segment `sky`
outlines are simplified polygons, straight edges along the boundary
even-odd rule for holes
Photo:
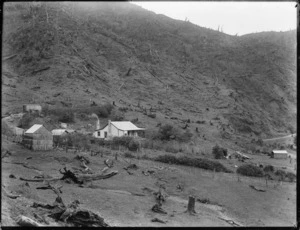
[[[188,2],[182,1],[178,2],[148,1],[142,2],[134,1],[133,3],[158,14],[162,14],[175,19],[183,20],[187,19],[192,23],[200,26],[216,30],[220,27],[224,33],[232,35],[241,35],[265,31],[284,31],[296,29],[297,21],[297,13],[296,2],[198,2],[194,1]]]

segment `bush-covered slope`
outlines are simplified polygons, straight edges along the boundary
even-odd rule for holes
[[[182,127],[185,120],[190,119],[189,128],[197,137],[199,142],[230,142],[239,144],[249,142],[253,138],[265,137],[295,131],[296,111],[296,31],[282,32],[268,32],[239,36],[232,36],[186,22],[171,19],[165,16],[156,14],[129,3],[57,3],[53,2],[33,5],[28,3],[4,3],[3,44],[3,56],[17,55],[4,61],[3,81],[4,85],[3,103],[4,111],[12,111],[31,101],[52,106],[64,106],[89,105],[91,100],[100,103],[115,101],[117,106],[130,108],[131,113],[141,114],[143,121],[148,128],[159,122],[170,122]],[[142,114],[138,104],[147,109],[156,109],[157,117],[154,119]],[[204,125],[195,122],[207,121]],[[195,127],[201,132],[196,134]]]

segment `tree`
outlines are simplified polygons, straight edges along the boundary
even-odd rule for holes
[[[214,155],[215,159],[221,159],[225,157],[226,155],[227,157],[227,149],[219,147],[218,145],[215,145],[212,150],[212,154]]]

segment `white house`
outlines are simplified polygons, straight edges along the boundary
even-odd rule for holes
[[[129,121],[111,121],[109,120],[107,125],[100,129],[96,129],[94,133],[93,134],[94,137],[99,138],[109,139],[114,137],[129,136],[137,137],[139,133],[140,132],[146,129],[142,128],[139,128]]]

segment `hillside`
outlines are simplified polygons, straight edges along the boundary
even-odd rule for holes
[[[19,112],[25,103],[34,102],[53,107],[91,105],[91,100],[98,104],[114,101],[118,107],[128,107],[126,119],[137,118],[147,128],[153,128],[159,123],[172,123],[180,127],[187,123],[199,146],[210,147],[217,142],[228,148],[244,147],[254,139],[271,137],[284,134],[294,133],[296,128],[296,32],[268,32],[238,36],[232,36],[213,30],[197,26],[189,22],[174,20],[162,15],[157,15],[138,6],[128,3],[111,3],[105,2],[91,5],[78,3],[57,3],[53,2],[34,6],[26,3],[5,3],[4,8],[3,36],[2,115],[7,112]],[[156,109],[156,119],[149,118],[140,107]],[[197,126],[200,132],[194,132]]]

